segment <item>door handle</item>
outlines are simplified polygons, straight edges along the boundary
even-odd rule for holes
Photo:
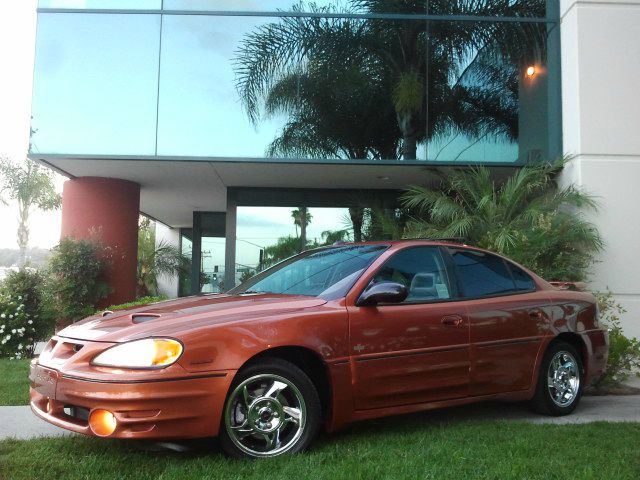
[[[462,325],[463,321],[462,317],[461,317],[457,315],[449,315],[451,316],[446,316],[441,319],[441,323],[444,325],[449,326],[458,326]]]
[[[532,309],[534,310],[530,310],[529,313],[530,318],[535,319],[541,319],[543,316],[542,311],[538,309]]]

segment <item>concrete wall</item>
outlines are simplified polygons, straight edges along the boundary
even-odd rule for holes
[[[592,279],[592,287],[599,290],[609,288],[628,311],[622,322],[627,333],[640,338],[640,230],[640,0],[613,1],[609,0],[563,0],[561,4],[563,131],[564,152],[576,157],[564,172],[564,182],[577,184],[598,197],[601,204],[601,211],[592,217],[606,241],[606,250],[601,254]]]
[[[180,236],[179,229],[172,229],[160,223],[156,223],[156,245],[159,245],[162,241],[178,247],[180,244]],[[179,286],[178,276],[162,276],[158,279],[159,293],[170,298],[178,298]]]

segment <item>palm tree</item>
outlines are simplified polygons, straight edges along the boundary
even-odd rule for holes
[[[265,269],[281,261],[300,253],[300,239],[292,236],[288,236],[279,238],[276,244],[269,246],[264,249],[264,255],[263,266]],[[307,242],[304,249],[313,248],[319,246],[314,242]]]
[[[300,227],[300,248],[299,250],[300,252],[306,249],[307,243],[307,239],[306,230],[307,226],[311,223],[312,216],[307,207],[300,207],[292,212],[292,216],[296,230],[296,236],[298,236],[298,227]]]
[[[186,275],[190,269],[190,259],[183,255],[180,249],[164,241],[156,244],[155,228],[151,224],[150,220],[145,218],[140,224],[138,236],[137,294],[140,297],[147,296],[158,293],[158,279],[163,276]]]
[[[578,212],[598,209],[593,197],[572,186],[560,187],[555,180],[565,163],[563,159],[556,162],[522,168],[501,185],[494,183],[488,168],[482,167],[458,171],[443,177],[438,188],[411,187],[403,197],[405,206],[414,213],[403,232],[405,238],[425,237],[430,238],[460,238],[469,243],[507,255],[541,274],[550,280],[583,280],[593,260],[593,254],[603,248],[603,242],[596,228]]]
[[[348,230],[339,230],[331,231],[333,230],[322,231],[321,235],[323,240],[323,245],[332,245],[338,242],[350,242],[350,234]]]
[[[333,86],[334,95],[363,95],[378,100],[383,116],[392,111],[395,116],[395,130],[400,132],[402,159],[416,159],[418,142],[462,132],[481,137],[517,136],[517,90],[513,86],[519,64],[534,57],[543,58],[546,27],[542,24],[519,24],[507,27],[487,22],[429,22],[417,20],[367,20],[348,18],[289,17],[263,26],[246,36],[237,52],[236,65],[239,92],[251,121],[258,123],[263,112],[286,111],[290,114],[307,113],[303,118],[322,118],[327,123],[335,118],[314,110],[305,87],[319,83],[308,79],[322,72],[339,72],[345,64],[355,71],[366,71],[369,80],[359,89],[342,92],[339,87],[349,87],[338,73],[338,83]],[[462,13],[483,16],[544,14],[544,0],[481,0],[472,2],[467,0],[349,0],[346,12],[425,14],[449,15]],[[338,127],[327,136],[315,128],[324,122],[298,122],[299,130],[285,129],[297,148],[303,143],[307,150],[319,149],[323,155],[343,150],[350,142],[335,142],[336,138],[348,135],[350,129],[372,121],[376,116],[367,116],[367,110],[357,110],[358,103],[348,99],[338,104],[334,100],[323,105],[357,112],[346,128]],[[310,3],[308,11],[336,13],[331,7],[319,8]],[[284,134],[275,144],[276,150],[291,144]],[[364,158],[371,149],[365,144],[365,150],[356,153]],[[507,71],[506,75],[495,75],[497,67]],[[389,156],[388,145],[383,153]],[[301,4],[293,10],[303,10]]]
[[[26,256],[30,237],[29,224],[30,215],[35,208],[44,211],[57,210],[61,205],[61,196],[56,192],[52,173],[35,162],[28,159],[20,163],[15,163],[6,158],[0,158],[0,204],[7,204],[2,195],[6,193],[9,198],[18,204],[18,218],[17,241],[19,248],[19,256],[18,265],[20,269],[24,269],[27,262]]]

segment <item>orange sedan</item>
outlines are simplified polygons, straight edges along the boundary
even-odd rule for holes
[[[567,415],[577,407],[583,388],[603,373],[607,358],[608,333],[599,325],[596,302],[590,294],[559,289],[507,259],[476,248],[437,241],[402,241],[382,243],[345,244],[309,251],[285,261],[251,279],[226,294],[196,296],[88,318],[60,331],[31,366],[31,406],[35,414],[54,425],[84,434],[111,438],[170,439],[218,436],[225,453],[237,457],[268,457],[305,450],[322,427],[331,432],[353,421],[488,400],[530,401],[535,410],[548,415]]]

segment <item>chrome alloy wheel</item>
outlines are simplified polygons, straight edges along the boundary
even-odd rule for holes
[[[247,379],[236,387],[229,398],[224,414],[225,426],[232,442],[241,450],[248,455],[256,457],[267,457],[279,455],[293,447],[303,434],[306,421],[306,409],[304,399],[300,391],[292,382],[281,376],[272,374],[260,374]]]
[[[555,354],[550,363],[547,376],[548,380],[547,385],[550,396],[553,402],[560,407],[566,407],[572,404],[578,395],[580,384],[580,373],[578,363],[572,354],[566,351],[560,351]]]

